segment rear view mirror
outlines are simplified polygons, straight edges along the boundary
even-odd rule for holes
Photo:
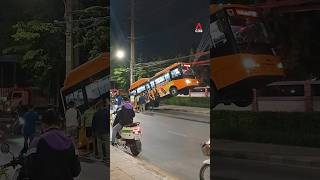
[[[10,152],[10,148],[9,144],[5,143],[1,144],[1,145],[0,149],[1,147],[1,152],[5,154],[9,153]]]

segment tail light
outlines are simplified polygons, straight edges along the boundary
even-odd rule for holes
[[[134,134],[139,134],[141,132],[141,128],[138,126],[139,127],[134,127],[132,130]]]

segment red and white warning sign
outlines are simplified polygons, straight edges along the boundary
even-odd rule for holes
[[[202,33],[203,31],[202,26],[200,22],[198,22],[196,26],[195,31],[197,33]]]

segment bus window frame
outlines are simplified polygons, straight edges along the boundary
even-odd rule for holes
[[[233,35],[228,17],[228,16],[225,9],[221,9],[214,14],[211,14],[210,17],[210,25],[216,21],[217,21],[218,28],[220,26],[224,27],[222,33],[224,33],[225,37],[227,41],[222,47],[213,47],[213,45],[210,49],[210,58],[218,57],[227,55],[239,53],[239,50],[236,43]],[[210,32],[210,39],[212,44],[213,44],[213,40],[211,34],[211,29]]]
[[[248,16],[242,15],[240,15],[236,13],[232,16],[229,15],[231,14],[226,11],[231,10],[233,10],[234,13],[237,10],[248,10],[245,8],[225,8],[223,10],[228,23],[228,30],[232,39],[232,43],[233,47],[236,51],[236,53],[240,53],[267,54],[274,55],[272,48],[272,42],[271,44],[270,34],[268,31],[268,29],[264,20],[261,16],[261,14],[257,9],[251,11],[255,11],[257,13],[257,17]],[[231,20],[229,19],[233,17],[237,18],[241,18],[245,17],[253,19],[257,19],[258,22],[262,23],[262,26],[266,32],[266,36],[268,42],[264,43],[260,43],[252,44],[251,45],[250,51],[244,51],[244,48],[239,47],[244,45],[243,44],[239,44],[236,39],[235,35],[231,27]],[[264,50],[261,50],[261,47],[260,47],[258,51],[252,49],[254,47],[259,45],[260,46],[265,46]],[[211,24],[211,19],[210,22]]]
[[[178,78],[181,77],[183,75],[180,69],[180,67],[176,67],[171,70],[170,71],[170,75],[172,80],[176,79],[180,79]],[[175,71],[176,69],[179,73],[179,75],[175,76],[173,76],[173,71]]]

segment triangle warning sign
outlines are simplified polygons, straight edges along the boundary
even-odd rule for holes
[[[202,33],[203,31],[202,26],[200,22],[198,22],[196,26],[195,31],[197,33]]]

